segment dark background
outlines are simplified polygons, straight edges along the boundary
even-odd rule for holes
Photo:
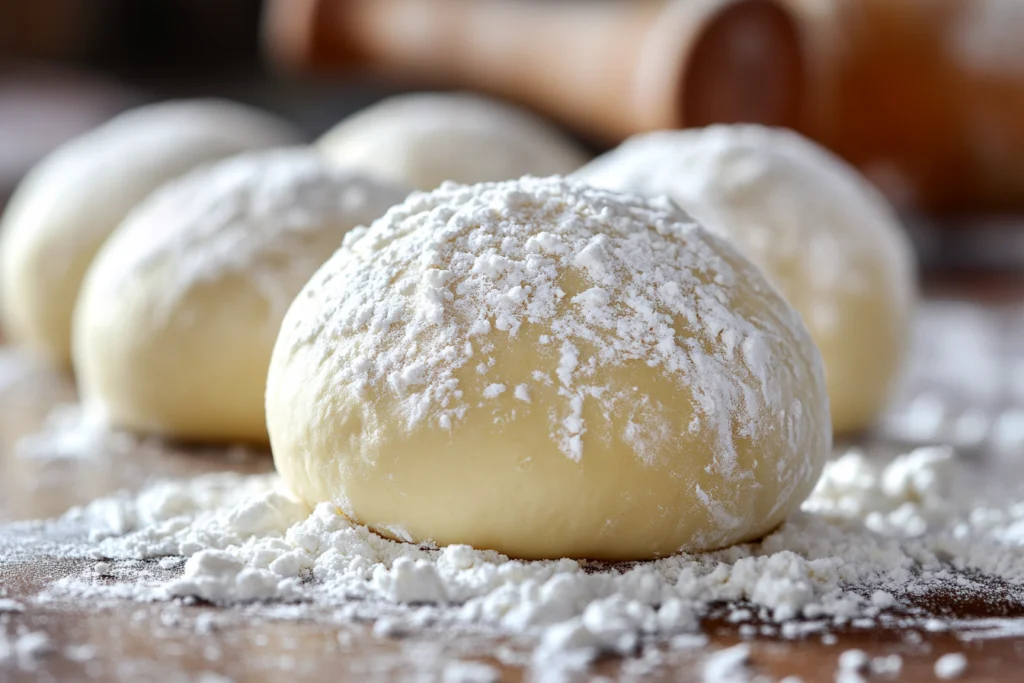
[[[316,77],[275,71],[266,61],[261,44],[261,0],[0,0],[0,151],[0,205],[29,167],[60,143],[98,124],[118,111],[143,102],[176,97],[219,96],[253,104],[286,117],[305,130],[311,140],[349,114],[385,96],[403,90],[401,83],[383,81],[358,72]],[[926,268],[984,269],[1024,273],[1024,231],[1017,215],[926,216],[907,214],[905,221]]]
[[[31,69],[38,80],[61,78],[114,90],[134,101],[213,95],[245,101],[284,115],[315,136],[347,114],[397,90],[395,86],[352,75],[335,79],[312,79],[274,73],[261,56],[260,29],[261,2],[257,0],[0,0],[0,75],[8,80]]]

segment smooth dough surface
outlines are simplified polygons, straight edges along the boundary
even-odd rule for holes
[[[410,542],[463,543],[523,558],[641,559],[715,548],[759,537],[777,526],[811,491],[832,443],[820,356],[798,316],[748,261],[668,202],[656,204],[557,178],[523,180],[415,193],[368,228],[348,234],[345,246],[319,270],[289,308],[272,357],[267,390],[268,428],[277,469],[291,489],[310,504],[332,500],[347,516],[383,534]]]
[[[571,173],[587,161],[585,153],[547,122],[517,107],[475,95],[461,94],[420,93],[392,97],[357,113],[338,124],[319,140],[318,147],[334,162],[360,169],[379,177],[423,190],[434,189],[446,180],[464,183],[507,180],[526,175],[544,176]]]
[[[299,140],[299,133],[275,117],[243,105],[221,100],[185,100],[149,105],[125,112],[93,131],[62,146],[37,165],[18,187],[3,217],[0,241],[0,317],[9,340],[51,363],[64,367],[70,359],[71,317],[82,279],[99,247],[130,210],[158,186],[201,163],[251,149],[292,144]]]
[[[886,403],[900,368],[916,292],[913,250],[893,211],[882,196],[845,162],[793,132],[749,125],[654,133],[638,136],[587,165],[575,175],[597,186],[649,196],[667,195],[712,230],[724,236],[760,267],[802,316],[824,358],[835,433],[850,433],[869,428]]]
[[[161,188],[139,205],[104,245],[87,274],[75,313],[74,363],[83,402],[118,427],[185,440],[267,442],[263,396],[271,351],[287,306],[318,267],[340,246],[344,234],[351,228],[371,221],[404,198],[407,191],[331,167],[311,149],[252,152],[196,169]]]

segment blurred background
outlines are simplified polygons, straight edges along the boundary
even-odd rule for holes
[[[598,153],[640,130],[735,121],[756,121],[795,128],[828,146],[863,170],[901,209],[927,269],[997,272],[1013,277],[1024,268],[1024,162],[1024,0],[465,0],[2,0],[0,8],[0,202],[30,166],[56,146],[129,106],[158,99],[215,95],[255,104],[290,118],[313,138],[347,115],[389,94],[411,89],[476,89],[510,99],[549,116]]]

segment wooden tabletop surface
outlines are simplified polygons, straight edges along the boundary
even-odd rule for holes
[[[311,606],[258,605],[227,609],[178,603],[140,603],[125,599],[30,601],[60,577],[80,575],[92,561],[54,559],[42,555],[29,561],[0,556],[0,597],[24,602],[24,611],[0,612],[0,633],[43,630],[53,645],[26,668],[14,661],[0,662],[0,682],[50,680],[139,681],[290,681],[443,680],[452,661],[480,661],[492,665],[506,681],[527,680],[527,669],[511,653],[528,653],[530,642],[469,633],[428,632],[405,638],[375,637],[370,625],[342,624]],[[793,674],[807,681],[835,681],[839,654],[854,647],[874,656],[898,653],[904,661],[899,678],[866,676],[867,680],[935,681],[934,663],[942,653],[963,652],[970,666],[959,680],[972,683],[1024,680],[1024,636],[972,638],[970,634],[894,628],[847,628],[794,641],[760,635],[742,638],[738,626],[712,616],[703,622],[709,644],[695,648],[650,647],[632,659],[603,659],[584,679],[604,676],[614,680],[701,681],[701,664],[712,651],[744,642],[750,643],[752,670],[776,680]],[[26,365],[7,349],[0,349],[0,521],[54,517],[70,507],[123,488],[138,488],[149,476],[185,476],[215,470],[269,471],[270,457],[192,450],[111,454],[88,458],[23,458],[11,453],[18,439],[37,430],[54,404],[75,400],[74,387],[67,377]],[[935,292],[962,300],[955,311],[976,313],[1024,335],[1024,290],[1017,284],[994,280],[967,290],[952,280]],[[918,606],[937,616],[979,620],[1013,617],[1024,619],[1024,597],[995,583],[983,593],[938,593],[922,597]],[[911,371],[898,400],[909,401],[924,382],[934,391],[956,394],[956,386],[939,386],[911,361]],[[1007,367],[1024,359],[1024,343],[1001,340],[998,362]],[[877,436],[862,442],[867,449],[902,447]],[[0,536],[12,533],[0,525]]]

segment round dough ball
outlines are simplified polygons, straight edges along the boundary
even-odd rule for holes
[[[798,316],[749,262],[669,203],[656,204],[557,178],[527,178],[503,183],[444,187],[430,194],[417,193],[346,243],[309,282],[287,312],[271,362],[267,391],[268,426],[277,469],[292,490],[311,505],[330,500],[350,518],[388,536],[412,542],[463,543],[523,558],[642,559],[710,549],[760,537],[780,524],[811,491],[831,446],[831,432],[820,356]]]
[[[553,127],[530,113],[508,104],[470,94],[430,94],[420,93],[389,98],[342,121],[320,139],[318,146],[331,161],[365,171],[382,178],[425,190],[434,189],[447,180],[464,183],[506,180],[528,175],[544,176],[571,173],[587,161],[585,153]]]
[[[295,143],[299,134],[284,122],[250,107],[221,100],[174,101],[141,107],[120,115],[98,128],[62,146],[37,165],[21,183],[3,217],[0,241],[0,316],[8,339],[52,363],[63,366],[69,362],[72,311],[83,276],[99,247],[130,210],[158,186],[203,162],[258,148]]]
[[[83,402],[116,426],[191,441],[267,441],[263,396],[271,351],[287,306],[318,267],[338,248],[347,230],[377,218],[408,193],[330,166],[312,150],[277,150],[250,153],[195,170],[159,189],[136,208],[106,242],[86,275],[74,320],[74,363]]]
[[[723,235],[758,266],[802,316],[823,355],[834,430],[842,434],[867,429],[884,407],[900,368],[916,291],[913,251],[892,209],[878,192],[846,163],[794,132],[751,125],[743,125],[645,134],[635,137],[585,167],[575,175],[597,186],[649,196],[666,195],[716,233]]]

